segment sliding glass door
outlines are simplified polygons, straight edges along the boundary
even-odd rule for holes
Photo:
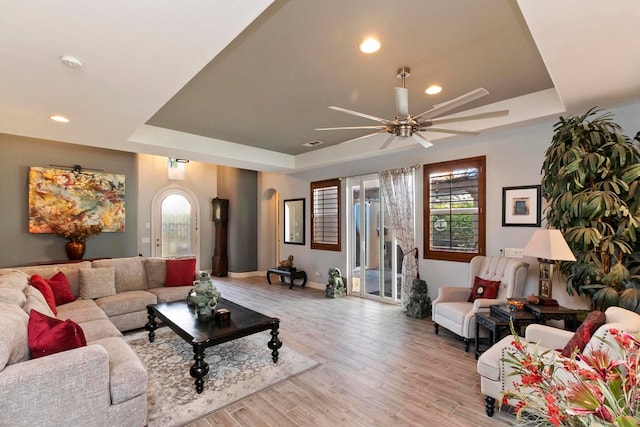
[[[351,290],[352,294],[375,299],[379,299],[388,302],[397,302],[400,298],[400,275],[398,269],[398,254],[400,250],[396,243],[393,231],[386,221],[384,204],[377,174],[368,176],[349,178],[347,182],[348,200],[348,234],[349,238],[348,249]]]

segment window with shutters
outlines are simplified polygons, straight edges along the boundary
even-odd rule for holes
[[[473,256],[485,254],[485,156],[471,158],[425,165],[423,170],[424,218],[424,258],[457,261],[469,261]]]
[[[341,181],[337,179],[328,180],[311,183],[311,249],[317,249],[337,251],[341,251],[341,229],[340,225],[341,211],[340,205],[341,201],[340,193]]]

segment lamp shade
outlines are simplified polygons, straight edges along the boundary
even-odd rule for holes
[[[540,229],[535,232],[526,245],[523,250],[524,255],[546,260],[559,261],[576,261],[575,257],[565,240],[560,230],[552,229]]]

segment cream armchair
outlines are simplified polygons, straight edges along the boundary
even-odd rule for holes
[[[513,383],[521,381],[518,375],[514,375],[513,366],[501,360],[516,350],[511,344],[514,337],[509,335],[491,347],[480,356],[477,363],[477,371],[481,376],[481,391],[485,397],[485,406],[486,412],[489,417],[493,416],[496,400],[501,401],[503,392],[513,390]],[[616,350],[617,344],[609,332],[611,327],[634,334],[640,333],[640,315],[631,311],[618,307],[610,307],[605,311],[606,323],[597,329],[583,350],[582,354],[588,354],[596,349],[606,351],[614,360],[620,357]],[[572,337],[574,333],[549,326],[537,324],[531,324],[525,330],[525,341],[531,345],[537,345],[540,353],[550,349],[562,349]],[[562,371],[557,374],[562,376]],[[561,355],[556,356],[561,359]]]
[[[497,256],[476,256],[471,261],[467,287],[440,287],[438,297],[432,302],[432,320],[434,321],[435,333],[438,334],[440,325],[463,338],[465,346],[465,352],[468,352],[471,340],[475,338],[475,312],[484,311],[488,312],[491,305],[505,303],[507,298],[522,297],[529,265],[520,259]],[[497,299],[480,298],[471,303],[467,301],[474,283],[476,276],[488,280],[501,282]]]

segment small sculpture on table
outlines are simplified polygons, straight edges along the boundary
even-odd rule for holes
[[[536,295],[532,294],[526,298],[527,302],[527,303],[536,305],[540,303],[540,301],[538,297]]]
[[[293,255],[289,255],[286,259],[279,262],[278,270],[279,269],[287,271],[294,271],[293,263],[294,257]]]
[[[335,298],[342,297],[346,295],[346,291],[344,283],[341,272],[337,267],[331,267],[328,272],[329,277],[325,292],[326,297]]]
[[[204,316],[215,311],[218,302],[220,298],[220,293],[214,285],[210,277],[208,272],[201,272],[199,280],[194,282],[193,288],[190,292],[187,300],[189,305],[194,307],[197,311],[198,317]]]

